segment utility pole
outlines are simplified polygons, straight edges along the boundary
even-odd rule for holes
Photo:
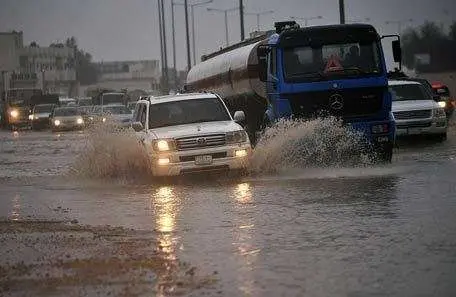
[[[164,15],[165,15],[164,3],[163,0],[161,0],[161,4],[162,14],[161,13],[162,20],[163,38],[164,50],[163,48],[164,54],[164,61],[165,71],[164,75],[165,93],[168,94],[169,94],[169,82],[168,69],[167,50],[166,30],[165,19]]]
[[[240,20],[240,24],[241,40],[242,42],[245,38],[244,29],[244,13],[243,0],[239,0],[239,4]]]
[[[339,4],[340,20],[340,24],[345,24],[345,9],[344,0],[339,0]]]
[[[162,77],[160,81],[160,89],[161,93],[163,91],[164,73],[164,61],[163,42],[163,37],[162,22],[161,13],[162,15],[161,4],[161,0],[157,0],[158,7],[158,11],[159,17],[158,15],[159,27],[160,47],[160,53],[161,71]]]
[[[207,11],[218,12],[224,13],[225,27],[225,43],[227,47],[229,44],[229,39],[228,22],[228,18],[227,13],[231,11],[238,10],[238,9],[236,6],[235,8],[227,9],[221,9],[211,8],[207,8]]]
[[[175,4],[173,0],[171,2],[171,9],[172,27],[172,39],[173,57],[173,75],[174,85],[178,84],[177,83],[177,79],[176,60],[176,52],[175,33],[175,23],[174,10],[174,6]]]
[[[257,26],[257,31],[260,31],[260,16],[263,15],[274,13],[274,11],[272,10],[268,10],[270,11],[265,11],[258,13],[245,12],[244,14],[247,15],[254,15],[256,16]]]
[[[189,32],[188,19],[188,0],[185,0],[184,2],[185,16],[186,36],[187,55],[187,71],[189,71],[191,67],[191,63],[190,46]]]
[[[170,93],[169,92],[168,75],[167,55],[166,38],[166,33],[164,17],[164,5],[163,0],[158,0],[159,23],[160,35],[161,51],[162,73],[163,83],[162,88],[162,92],[166,94]]]

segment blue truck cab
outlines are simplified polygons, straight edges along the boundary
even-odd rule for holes
[[[392,96],[388,89],[388,74],[380,37],[373,26],[365,24],[333,25],[301,28],[294,22],[276,22],[276,31],[261,45],[257,49],[259,78],[266,85],[268,104],[264,119],[265,123],[271,123],[281,118],[312,118],[331,115],[341,119],[346,124],[363,133],[382,159],[391,162],[393,146],[395,139],[395,123],[391,110]],[[392,42],[395,61],[400,62],[401,56],[400,41],[396,40]]]

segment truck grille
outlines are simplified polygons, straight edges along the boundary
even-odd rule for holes
[[[321,115],[330,115],[347,118],[352,117],[357,117],[370,116],[381,111],[383,103],[383,96],[386,89],[383,87],[365,88],[347,89],[300,93],[294,94],[284,94],[283,97],[289,101],[293,115],[297,117],[309,118]]]
[[[400,120],[413,119],[417,119],[430,118],[432,113],[432,110],[410,110],[412,111],[408,111],[394,112],[394,115],[395,119]]]
[[[188,150],[201,148],[210,147],[222,146],[226,144],[226,138],[225,134],[215,134],[211,135],[196,136],[180,138],[176,139],[177,149],[180,150]]]

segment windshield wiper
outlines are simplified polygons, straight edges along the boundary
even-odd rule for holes
[[[352,71],[356,72],[360,74],[366,74],[370,72],[367,72],[358,67],[352,66],[354,67],[346,67],[342,69],[340,69],[328,71],[329,74],[334,73],[343,73],[348,71]]]

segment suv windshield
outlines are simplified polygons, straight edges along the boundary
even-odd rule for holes
[[[423,88],[420,84],[405,84],[403,85],[396,85],[390,86],[390,90],[392,91],[393,95],[393,101],[397,101],[418,100],[431,100],[430,95]]]
[[[196,99],[177,101],[155,104],[151,104],[149,110],[149,128],[154,128],[195,123],[219,121],[229,121],[231,119],[226,109],[219,98],[204,98],[202,99]]]
[[[306,81],[332,79],[336,77],[356,77],[377,75],[381,73],[381,68],[379,47],[376,41],[366,43],[356,43],[326,44],[319,46],[303,46],[284,48],[283,55],[284,73],[286,81]]]
[[[34,113],[48,113],[52,112],[53,106],[55,105],[49,104],[45,104],[43,105],[36,105],[34,108]]]
[[[76,108],[59,108],[54,110],[54,116],[74,116],[79,115],[78,109]]]

